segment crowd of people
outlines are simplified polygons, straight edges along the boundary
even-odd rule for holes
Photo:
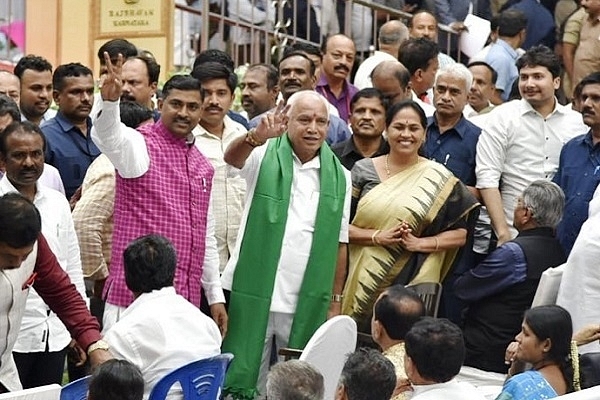
[[[225,379],[225,393],[233,399],[323,399],[323,375],[302,361],[276,362],[280,347],[303,348],[324,320],[343,313],[356,321],[360,333],[370,334],[381,351],[361,349],[348,356],[336,392],[336,399],[483,399],[477,388],[496,384],[500,400],[552,398],[581,388],[575,354],[598,350],[600,279],[596,271],[600,246],[600,67],[600,50],[588,43],[600,14],[596,0],[583,0],[577,43],[569,47],[575,29],[565,15],[562,61],[554,48],[557,32],[540,29],[541,5],[534,0],[510,1],[494,15],[489,45],[464,65],[438,50],[438,17],[459,31],[466,29],[461,18],[446,21],[455,6],[443,12],[415,11],[407,27],[397,19],[381,24],[378,52],[358,63],[356,40],[339,33],[328,36],[320,47],[303,42],[289,44],[277,64],[250,64],[239,82],[231,56],[215,48],[198,53],[190,73],[174,75],[159,89],[160,66],[152,55],[123,38],[109,40],[98,49],[99,83],[95,89],[93,70],[77,62],[54,67],[40,55],[21,57],[13,72],[0,71],[0,311],[8,323],[0,323],[0,393],[62,382],[66,357],[71,381],[91,372],[90,398],[147,399],[154,385],[167,373],[190,362],[228,352],[235,355]],[[544,270],[566,264],[556,305],[529,308]],[[405,286],[434,282],[443,286],[438,318],[427,317],[421,298]],[[243,110],[232,109],[237,90]]]

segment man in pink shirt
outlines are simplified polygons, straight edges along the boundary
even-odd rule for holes
[[[125,283],[122,254],[127,245],[134,239],[145,234],[158,233],[168,238],[176,248],[178,260],[174,284],[176,291],[196,306],[200,306],[200,286],[204,287],[212,315],[224,335],[227,328],[227,317],[224,306],[224,297],[219,278],[219,262],[214,233],[214,220],[212,216],[211,191],[214,169],[193,143],[192,129],[198,124],[202,114],[202,98],[199,81],[189,76],[175,75],[163,86],[163,98],[158,103],[162,118],[154,124],[140,127],[139,131],[126,127],[120,123],[118,99],[121,95],[123,82],[121,77],[122,57],[114,65],[106,53],[107,74],[101,84],[102,112],[94,118],[93,141],[111,161],[117,170],[114,214],[115,223],[110,273],[105,286],[106,307],[104,317],[104,329],[109,329],[119,318],[120,314],[134,299]]]

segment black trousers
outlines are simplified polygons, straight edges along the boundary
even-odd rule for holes
[[[67,348],[56,352],[41,352],[23,353],[13,352],[13,356],[18,372],[22,384],[24,389],[37,387],[39,386],[53,384],[62,384]]]

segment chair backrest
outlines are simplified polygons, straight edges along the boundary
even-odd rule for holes
[[[437,317],[442,291],[442,286],[440,283],[432,282],[419,283],[419,284],[405,286],[416,292],[422,300],[425,306],[426,316]]]
[[[301,355],[300,360],[306,361],[314,367],[323,375],[325,387],[324,400],[333,400],[338,381],[347,355],[355,350],[357,337],[357,326],[355,321],[347,315],[341,315],[331,318],[319,327],[308,342]]]
[[[17,391],[9,392],[0,394],[0,400],[59,400],[61,391],[61,386],[57,384],[53,384]]]
[[[217,356],[192,362],[173,371],[162,378],[153,388],[149,396],[149,400],[164,400],[172,386],[177,382],[181,385],[184,400],[210,400],[219,399],[223,385],[226,372],[234,356],[229,353],[224,353]]]
[[[589,353],[579,354],[579,368],[580,376],[581,388],[584,389],[600,385],[600,352],[587,352]]]
[[[542,273],[537,289],[533,299],[531,307],[534,307],[544,305],[552,305],[556,303],[562,277],[566,264],[563,264],[554,268],[549,268]]]
[[[90,376],[86,376],[70,383],[62,387],[60,394],[60,400],[86,400],[87,398],[88,389]]]

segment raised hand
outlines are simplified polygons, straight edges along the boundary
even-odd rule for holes
[[[123,61],[123,56],[119,53],[116,63],[113,64],[108,53],[109,52],[104,52],[104,58],[107,69],[107,73],[102,78],[99,86],[102,99],[108,101],[117,101],[121,96],[123,84],[121,76]]]
[[[285,132],[287,128],[289,105],[284,105],[284,101],[280,101],[275,110],[264,115],[262,117],[259,124],[256,129],[255,136],[259,141],[263,142],[270,138],[282,136],[281,135]]]
[[[518,348],[518,342],[514,341],[508,344],[506,351],[505,349],[505,364],[509,365],[515,361]]]

